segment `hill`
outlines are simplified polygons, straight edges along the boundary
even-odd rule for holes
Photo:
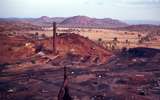
[[[38,30],[42,30],[42,27],[40,26],[34,25],[26,21],[12,20],[0,20],[0,32],[5,31],[23,31]]]
[[[69,34],[65,33],[57,36],[56,41],[57,54],[60,58],[61,59],[60,61],[72,59],[74,62],[75,60],[79,62],[79,61],[85,62],[87,61],[91,63],[103,63],[107,61],[107,60],[111,55],[111,53],[100,46],[96,44],[92,41],[79,35],[75,34]],[[41,38],[41,40],[37,41],[33,38],[36,36],[32,35],[25,35],[25,37],[22,35],[17,36],[13,34],[12,36],[8,35],[4,33],[5,34],[1,34],[0,39],[0,45],[2,49],[0,51],[1,52],[0,57],[0,63],[6,63],[13,62],[30,57],[36,55],[37,47],[39,47],[39,45],[43,45],[41,47],[43,48],[42,52],[43,52],[47,55],[52,55],[52,38]],[[65,58],[66,56],[67,58],[67,59]]]
[[[86,27],[101,28],[112,28],[119,27],[123,27],[127,26],[127,24],[118,20],[107,18],[102,19],[92,18],[85,16],[74,16],[69,18],[68,18],[61,22],[60,25],[67,27]]]
[[[53,18],[46,16],[41,16],[40,18],[36,18],[31,21],[30,22],[35,25],[45,26],[46,27],[51,26],[53,22],[55,22],[59,24],[60,23],[66,18],[62,17],[51,17]]]

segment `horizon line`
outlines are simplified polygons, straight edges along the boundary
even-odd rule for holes
[[[44,16],[51,18],[66,18],[78,16],[83,16],[91,18],[103,19],[108,18],[117,20],[115,19],[119,20],[124,21],[158,21],[159,23],[160,20],[146,19],[127,19],[119,18],[105,17],[94,17],[96,16],[92,17],[94,16],[81,15],[77,15],[65,16],[54,16],[40,15],[42,16],[32,17],[34,16],[30,17],[29,16],[21,17],[16,16],[6,17],[0,17],[1,19],[5,18],[4,19],[14,18],[21,19],[25,18],[24,19],[30,18],[34,18],[32,19],[37,18],[46,17]]]

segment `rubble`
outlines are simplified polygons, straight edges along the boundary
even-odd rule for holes
[[[57,36],[57,49],[58,53],[54,56],[52,52],[52,40],[48,38],[38,41],[28,41],[21,37],[7,37],[2,35],[0,38],[0,44],[3,48],[0,51],[4,51],[0,55],[0,92],[4,95],[12,94],[7,97],[7,100],[23,100],[34,99],[49,100],[57,100],[58,91],[63,83],[63,67],[64,65],[68,67],[68,76],[69,82],[68,86],[70,91],[70,95],[74,98],[78,100],[160,100],[156,98],[158,98],[160,93],[160,76],[159,72],[160,64],[159,60],[160,58],[158,55],[160,50],[154,49],[140,48],[132,49],[126,53],[121,54],[116,54],[112,55],[112,53],[105,50],[91,41],[84,38],[78,35],[72,34],[61,34]],[[43,49],[36,50],[36,45],[43,43]],[[153,56],[148,56],[150,54]]]

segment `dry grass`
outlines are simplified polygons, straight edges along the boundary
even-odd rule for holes
[[[79,34],[90,39],[94,41],[98,41],[96,40],[100,39],[104,42],[107,43],[112,42],[112,40],[116,37],[118,39],[118,43],[117,44],[118,48],[127,47],[131,47],[129,48],[136,47],[147,47],[156,48],[160,48],[160,36],[156,36],[155,35],[156,39],[148,42],[141,43],[141,44],[138,42],[139,40],[138,34],[140,34],[142,38],[143,37],[145,36],[149,33],[145,32],[128,31],[115,30],[107,29],[97,29],[81,28],[58,28],[58,32],[56,33],[74,33]],[[42,34],[44,34],[48,36],[52,36],[52,30],[51,28],[44,31],[31,31],[28,33],[33,33],[37,32],[41,35]],[[129,42],[127,45],[126,40],[130,41]]]

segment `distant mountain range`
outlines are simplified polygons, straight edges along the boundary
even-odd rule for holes
[[[140,30],[138,31],[145,30],[151,30],[158,29],[159,31],[160,25],[158,21],[138,21],[134,20],[122,21],[114,19],[108,18],[99,19],[97,18],[93,18],[85,16],[81,16],[65,17],[53,17],[43,16],[39,18],[0,18],[0,22],[4,22],[2,24],[5,22],[6,25],[10,25],[8,24],[11,23],[14,25],[14,23],[24,23],[23,26],[26,25],[28,27],[30,25],[34,25],[31,27],[39,26],[40,28],[43,27],[51,27],[53,22],[56,22],[58,26],[63,27],[71,27],[71,28],[75,27],[86,28],[111,28],[127,30]],[[19,24],[18,24],[16,25],[21,25]],[[150,24],[147,24],[148,23]]]
[[[0,22],[1,20],[5,21],[3,20],[10,21],[19,21],[27,23],[30,23],[34,25],[43,26],[48,27],[52,25],[52,22],[57,22],[59,26],[66,27],[83,27],[100,28],[109,28],[124,27],[129,25],[121,21],[115,19],[107,18],[102,19],[92,18],[85,16],[81,16],[65,17],[54,17],[52,18],[47,16],[43,16],[39,18],[4,18],[6,19],[2,18],[1,17]]]

